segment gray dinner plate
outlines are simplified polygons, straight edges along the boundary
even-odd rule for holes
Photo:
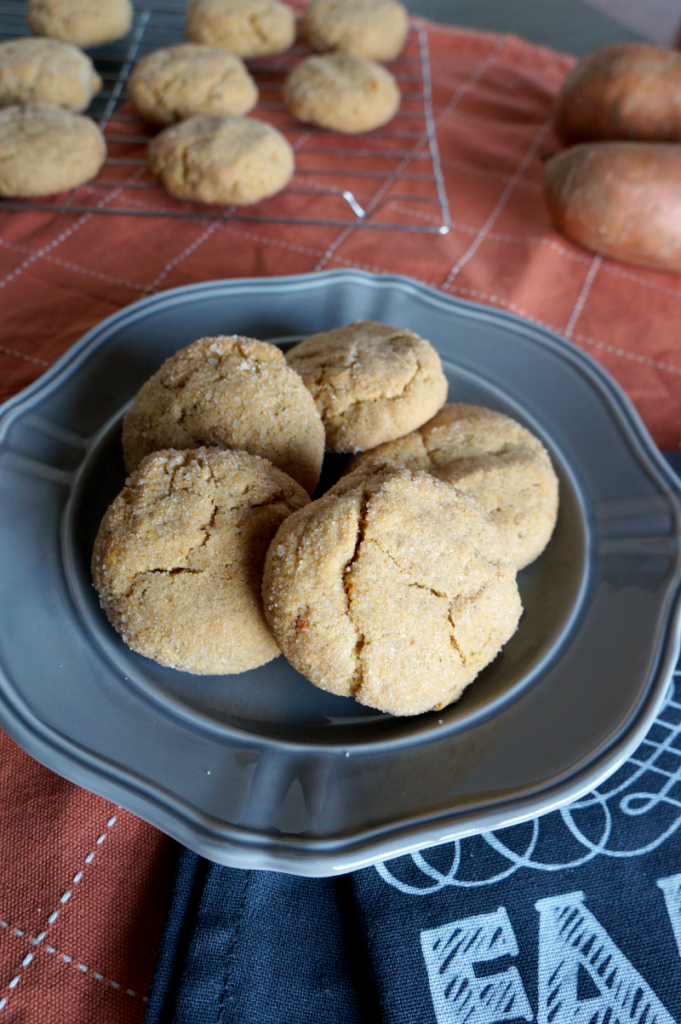
[[[343,872],[434,843],[509,824],[555,808],[596,785],[631,753],[654,719],[679,648],[680,533],[678,485],[621,389],[590,359],[555,334],[511,315],[450,297],[404,277],[336,271],[295,277],[210,282],[169,291],[127,307],[92,330],[35,384],[0,409],[0,724],[23,748],[54,771],[134,812],[208,858],[226,864],[314,876]],[[282,343],[360,318],[376,319],[416,330],[439,350],[450,383],[449,399],[481,404],[512,415],[543,439],[560,478],[561,503],[557,530],[542,557],[518,575],[525,610],[517,633],[455,706],[411,718],[394,718],[314,688],[282,658],[239,676],[201,677],[166,669],[130,651],[109,625],[98,604],[88,566],[100,517],[125,480],[119,437],[122,412],[145,379],[174,351],[203,335],[239,333]],[[325,483],[339,473],[338,458],[327,457]]]

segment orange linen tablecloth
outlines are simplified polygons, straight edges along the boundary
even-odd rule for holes
[[[552,231],[540,192],[542,157],[558,148],[549,122],[552,99],[574,59],[515,38],[427,25],[431,54],[435,119],[453,226],[446,237],[350,228],[237,223],[31,212],[0,212],[0,389],[3,400],[32,382],[89,328],[124,305],[162,289],[206,279],[298,273],[343,267],[409,274],[443,291],[512,311],[553,328],[595,357],[625,387],[660,446],[676,449],[681,439],[681,279],[632,267],[589,254]],[[55,777],[2,736],[0,746],[0,1022],[79,1024],[141,1022],[166,904],[176,847],[174,843],[130,814]],[[366,205],[375,197],[371,179],[364,180],[358,197]]]

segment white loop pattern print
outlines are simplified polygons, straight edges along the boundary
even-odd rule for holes
[[[427,853],[416,853],[389,863],[380,863],[375,867],[385,881],[407,895],[429,895],[446,887],[477,888],[500,882],[522,868],[546,872],[554,872],[577,867],[600,855],[613,858],[631,858],[641,856],[659,847],[681,826],[681,673],[677,672],[653,726],[633,757],[600,787],[567,807],[526,824],[453,842],[446,847],[452,859],[446,870],[436,867]],[[481,859],[465,856],[471,843],[483,841],[499,856],[498,870],[483,877],[471,877],[464,866],[473,860],[478,865]]]

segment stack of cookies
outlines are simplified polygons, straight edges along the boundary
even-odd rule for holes
[[[90,59],[79,47],[97,46],[124,36],[130,27],[133,10],[130,0],[29,0],[25,9],[30,29],[40,38],[18,38],[0,44],[0,196],[29,197],[55,193],[82,185],[97,175],[106,157],[106,143],[94,120],[81,115],[103,84]]]
[[[107,617],[132,649],[167,666],[193,673],[226,675],[261,666],[281,653],[316,686],[394,715],[416,714],[454,702],[515,632],[522,611],[515,574],[542,552],[556,524],[558,483],[546,450],[530,432],[499,412],[460,404],[445,405],[447,384],[436,350],[411,330],[367,320],[312,336],[283,354],[276,346],[240,336],[203,338],[172,356],[141,389],[124,417],[122,440],[129,480],[102,520],[92,556],[93,578]],[[340,479],[313,501],[325,451],[352,454]]]

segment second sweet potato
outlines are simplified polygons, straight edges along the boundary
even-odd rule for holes
[[[653,143],[603,142],[581,144],[560,152],[546,162],[544,172],[545,198],[556,227],[574,241],[593,251],[621,260],[654,269],[681,272],[681,145]]]

